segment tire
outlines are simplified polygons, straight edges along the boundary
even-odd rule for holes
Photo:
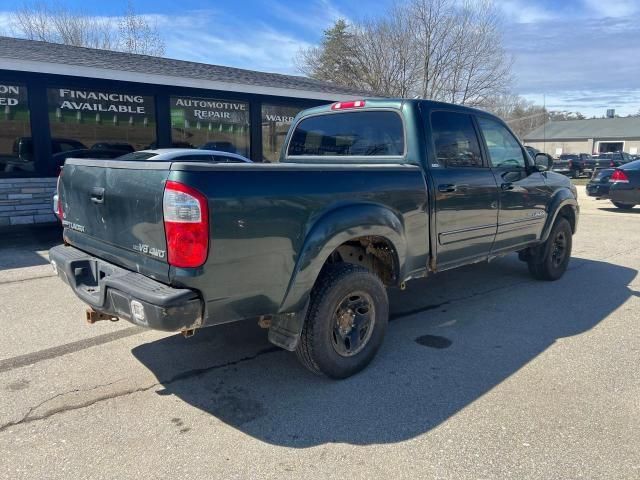
[[[614,206],[620,209],[627,210],[633,209],[635,205],[633,204],[625,204],[617,202],[611,202],[615,205]]]
[[[572,170],[571,173],[571,178],[576,179],[578,179],[580,176],[580,172],[577,170]]]
[[[296,349],[296,356],[306,368],[317,374],[322,374],[335,379],[343,379],[358,373],[370,363],[382,343],[388,323],[389,309],[386,289],[379,278],[361,266],[345,263],[326,266],[312,291],[310,303],[299,343]],[[358,332],[358,321],[361,328]]]
[[[528,264],[529,271],[536,280],[555,281],[562,277],[566,270],[571,256],[572,244],[572,231],[569,223],[567,219],[563,217],[559,217],[556,221],[552,229],[546,242],[537,247]]]

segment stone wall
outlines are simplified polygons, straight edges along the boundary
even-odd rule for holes
[[[0,178],[0,227],[16,225],[21,225],[49,223],[58,221],[53,213],[52,199],[56,186],[57,178]]]

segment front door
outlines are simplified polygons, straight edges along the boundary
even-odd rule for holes
[[[435,248],[437,268],[443,270],[474,261],[488,258],[496,233],[499,197],[495,178],[487,163],[483,159],[478,135],[471,115],[454,111],[439,110],[431,112],[430,118],[431,146],[429,155],[430,171],[433,182],[435,206]]]
[[[498,218],[498,230],[492,252],[494,254],[523,247],[539,239],[546,220],[546,203],[548,199],[548,189],[545,179],[545,174],[534,170],[530,164],[524,149],[514,135],[501,122],[478,114],[477,119],[491,167],[500,193],[500,208]]]

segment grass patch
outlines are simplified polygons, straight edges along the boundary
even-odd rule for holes
[[[574,185],[586,186],[590,179],[586,177],[582,177],[584,178],[572,179],[571,180]]]

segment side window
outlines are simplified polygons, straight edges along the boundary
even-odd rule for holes
[[[436,111],[431,114],[431,128],[436,157],[439,163],[447,167],[483,167],[478,139],[474,127],[471,115],[452,112]]]
[[[500,123],[487,118],[478,117],[479,125],[485,139],[490,158],[491,165],[498,168],[503,167],[515,167],[526,168],[526,161],[521,146],[514,136]]]

